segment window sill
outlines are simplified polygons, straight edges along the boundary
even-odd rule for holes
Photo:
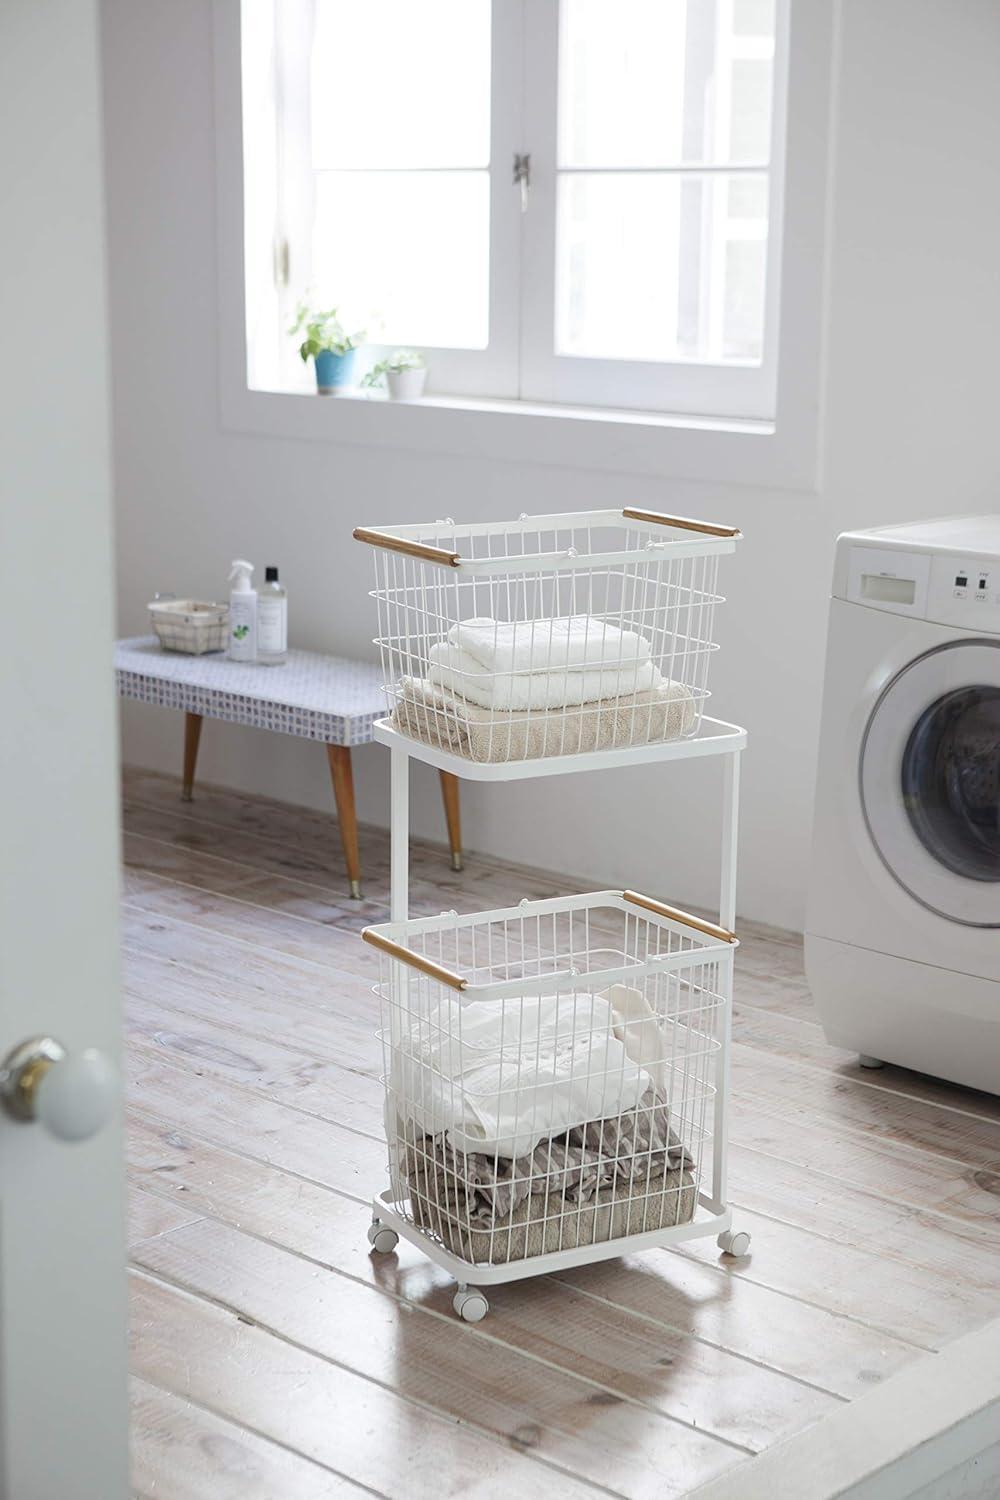
[[[228,430],[341,445],[397,449],[669,479],[813,491],[817,486],[817,452],[808,423],[793,440],[781,423],[750,419],[728,419],[538,404],[513,400],[430,395],[413,402],[397,402],[359,392],[322,398],[312,393],[253,390],[223,379],[222,420]]]
[[[426,394],[417,402],[391,403],[383,395],[365,396],[360,393],[346,392],[338,400],[371,399],[383,405],[395,404],[416,405],[462,411],[493,412],[545,417],[558,420],[591,422],[605,425],[634,425],[658,428],[688,428],[693,430],[739,432],[769,435],[775,431],[773,421],[660,413],[610,408],[601,408],[494,398]]]

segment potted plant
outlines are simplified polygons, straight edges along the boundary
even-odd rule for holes
[[[423,392],[427,373],[424,358],[418,351],[399,349],[378,363],[363,377],[362,386],[369,388],[380,387],[385,382],[391,400],[415,400],[420,398]]]
[[[325,311],[314,310],[306,302],[299,305],[295,322],[290,330],[292,335],[305,334],[298,350],[303,362],[314,359],[318,393],[324,395],[350,385],[356,349],[365,339],[365,332],[347,333],[336,308]]]

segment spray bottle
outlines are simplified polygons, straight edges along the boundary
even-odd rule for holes
[[[245,560],[234,560],[230,575],[233,586],[230,597],[229,634],[229,659],[241,662],[255,662],[257,653],[257,594],[251,583],[254,566]]]

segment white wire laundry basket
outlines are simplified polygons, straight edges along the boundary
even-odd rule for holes
[[[394,727],[415,740],[483,763],[508,763],[671,741],[697,734],[709,692],[709,666],[716,647],[714,632],[719,557],[734,550],[741,535],[737,528],[631,509],[520,518],[513,522],[461,525],[450,520],[393,528],[357,528],[353,536],[375,547],[378,635]]]
[[[482,1286],[730,1228],[724,1190],[729,1019],[735,935],[634,892],[612,891],[530,902],[508,909],[463,916],[454,913],[369,927],[362,936],[378,949],[389,1188],[377,1198],[370,1240],[377,1251],[390,1251],[403,1234],[457,1278],[456,1311],[474,1322],[488,1309]]]

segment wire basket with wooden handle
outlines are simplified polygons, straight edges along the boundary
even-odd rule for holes
[[[724,1178],[726,1059],[735,934],[719,925],[631,891],[606,891],[522,903],[509,909],[390,922],[361,933],[378,952],[390,1189],[377,1200],[377,1212],[465,1282],[501,1281],[534,1270],[560,1269],[628,1251],[631,1242],[662,1245],[717,1229],[716,1217],[726,1212]],[[709,1214],[695,1224],[699,1203]]]
[[[715,650],[718,559],[734,551],[742,534],[733,526],[628,508],[461,525],[452,520],[395,527],[357,528],[353,536],[372,547],[375,561],[378,634],[394,728],[433,747],[486,763],[514,762],[645,745],[696,736],[709,694],[709,669]]]

